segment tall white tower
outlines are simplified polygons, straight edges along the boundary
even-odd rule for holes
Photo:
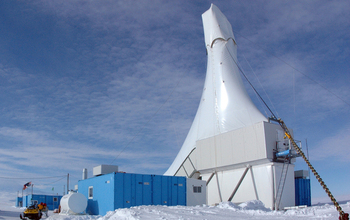
[[[164,175],[185,176],[189,178],[200,178],[207,181],[207,204],[211,205],[224,201],[231,201],[237,203],[258,199],[271,209],[295,205],[294,190],[294,165],[288,160],[276,158],[276,152],[288,150],[290,148],[287,141],[283,138],[284,131],[278,125],[268,122],[267,118],[259,111],[250,98],[243,84],[237,64],[237,45],[233,34],[231,25],[219,9],[213,3],[209,10],[202,14],[206,48],[208,53],[207,72],[201,100],[195,118],[181,149],[172,164]]]

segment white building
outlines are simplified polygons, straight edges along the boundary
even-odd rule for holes
[[[277,159],[275,153],[290,149],[289,142],[284,137],[284,133],[279,125],[272,123],[259,111],[250,98],[243,84],[237,64],[237,44],[233,34],[231,24],[218,8],[212,4],[209,10],[202,15],[206,47],[208,55],[207,70],[205,82],[201,100],[195,118],[181,149],[172,164],[164,175],[185,176],[189,178],[197,178],[207,181],[207,204],[211,205],[224,201],[230,201],[238,203],[256,199],[260,200],[268,207],[276,209],[295,205],[294,178],[294,165],[291,160]]]

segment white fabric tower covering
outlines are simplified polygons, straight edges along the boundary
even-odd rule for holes
[[[267,120],[254,104],[247,93],[240,75],[237,65],[237,45],[233,34],[231,25],[227,19],[217,7],[212,4],[209,10],[202,15],[203,24],[204,28],[205,42],[208,54],[207,69],[204,87],[200,103],[195,117],[193,123],[181,149],[172,164],[164,175],[175,175],[183,163],[195,147],[197,141],[230,131],[249,126]]]

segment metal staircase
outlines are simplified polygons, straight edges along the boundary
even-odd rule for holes
[[[281,198],[282,196],[285,183],[287,174],[288,172],[289,163],[289,159],[285,157],[282,169],[281,177],[279,182],[276,194],[275,203],[275,210],[279,210],[279,206],[281,201]]]

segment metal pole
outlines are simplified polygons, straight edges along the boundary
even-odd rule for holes
[[[221,191],[219,183],[217,171],[215,171],[216,175],[217,184],[219,196],[220,196],[220,202],[222,202],[222,198]]]
[[[307,159],[310,160],[309,158],[309,154],[308,147],[307,138],[306,141],[306,147],[307,155]],[[311,182],[310,168],[309,166],[308,168],[309,178]]]
[[[207,179],[206,186],[207,186],[211,180],[212,178],[215,174],[215,173],[216,172],[212,173],[208,180]]]
[[[69,192],[69,172],[67,175],[67,195]]]
[[[229,201],[231,202],[234,196],[241,184],[247,173],[250,168],[250,166],[248,166],[243,173],[240,179],[232,193],[228,200]]]

